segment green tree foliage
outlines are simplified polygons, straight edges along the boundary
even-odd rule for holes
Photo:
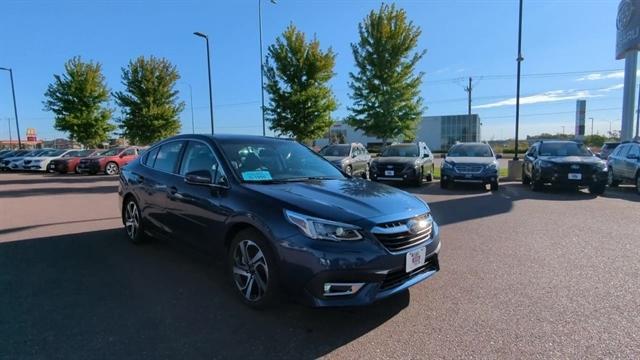
[[[294,137],[299,141],[309,141],[321,137],[327,133],[332,123],[331,113],[337,108],[337,102],[331,89],[328,85],[328,81],[334,76],[335,55],[330,47],[327,51],[321,51],[319,41],[314,37],[309,43],[305,39],[305,34],[297,30],[294,25],[289,25],[282,35],[269,47],[265,67],[266,82],[265,89],[270,97],[269,105],[265,107],[265,113],[271,129],[281,134]]]
[[[419,90],[424,73],[415,73],[416,66],[427,50],[414,52],[421,34],[420,28],[407,19],[406,11],[383,3],[378,11],[371,11],[359,25],[359,42],[351,45],[358,73],[350,73],[351,80],[349,84],[352,91],[353,106],[349,107],[351,114],[348,120],[349,124],[371,136],[377,137],[385,141],[399,137],[415,138],[416,127],[422,115],[423,103]]]
[[[80,57],[74,57],[65,63],[65,73],[61,75],[54,75],[54,82],[49,85],[45,93],[44,110],[53,112],[55,116],[55,129],[69,134],[70,139],[89,147],[96,146],[107,140],[110,134],[116,127],[109,122],[114,111],[107,106],[109,98],[109,92],[99,63],[83,62]]]
[[[121,107],[122,116],[119,120],[119,128],[123,131],[123,135],[131,142],[142,145],[146,145],[176,134],[180,131],[181,126],[179,115],[185,106],[184,102],[178,100],[178,91],[174,89],[177,81],[180,77],[176,67],[164,58],[157,58],[152,56],[148,59],[141,56],[131,61],[126,68],[122,68],[122,80],[125,90],[113,93],[117,104]]]
[[[584,137],[584,144],[587,146],[601,147],[604,143],[607,140],[605,136],[599,135],[593,134],[595,135],[589,135]]]

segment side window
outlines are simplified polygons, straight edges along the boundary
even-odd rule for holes
[[[157,147],[153,149],[147,152],[147,153],[144,157],[143,162],[146,166],[153,167],[155,162],[155,160],[159,150],[159,147]]]
[[[184,143],[185,142],[179,141],[174,141],[161,146],[157,154],[155,162],[153,166],[154,169],[165,172],[174,173],[179,159],[179,155]]]
[[[637,156],[640,155],[639,145],[630,145],[630,150],[628,151],[628,155],[632,155],[632,154]]]
[[[136,155],[136,149],[129,149],[125,150],[122,154],[124,156],[131,156]]]
[[[363,146],[361,148],[361,153],[364,155],[368,155],[368,153],[367,149]]]
[[[619,150],[617,156],[621,157],[625,157],[627,155],[629,148],[629,146],[627,145],[622,145],[618,148]]]
[[[210,174],[214,184],[220,184],[227,180],[224,180],[225,176],[210,148],[205,144],[191,140],[188,145],[184,155],[180,171],[181,175],[196,171],[208,171]]]

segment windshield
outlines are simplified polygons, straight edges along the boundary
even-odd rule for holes
[[[257,139],[253,140],[224,141],[220,145],[225,156],[229,161],[235,174],[242,180],[246,182],[265,182],[305,180],[311,178],[321,178],[340,179],[344,178],[341,172],[330,163],[317,155],[310,149],[294,141],[280,140],[267,140]]]
[[[454,145],[450,150],[447,156],[452,157],[492,157],[494,156],[491,150],[490,146],[486,145],[474,144],[475,145],[465,144],[461,144],[459,145]]]
[[[114,156],[118,154],[124,150],[121,148],[113,148],[100,153],[101,156]]]
[[[417,145],[410,144],[412,145],[393,145],[388,147],[384,149],[380,157],[419,157],[419,150]]]
[[[76,155],[72,155],[74,156],[81,157],[85,157],[90,155],[94,153],[96,151],[94,150],[81,150],[83,151],[78,151]]]
[[[350,155],[349,154],[351,146],[349,145],[330,145],[320,150],[320,152],[319,153],[324,156],[342,157],[346,157]]]
[[[542,156],[592,156],[592,153],[582,144],[571,142],[566,143],[544,143],[540,146],[539,155]]]

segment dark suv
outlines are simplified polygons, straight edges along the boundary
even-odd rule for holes
[[[393,144],[385,148],[378,157],[373,160],[370,167],[370,178],[375,181],[402,182],[413,184],[417,186],[421,186],[424,180],[430,182],[433,178],[434,165],[433,160],[433,156],[427,145],[422,141],[417,143],[401,143]]]
[[[525,155],[522,173],[522,183],[530,186],[532,190],[539,191],[546,184],[569,187],[574,187],[587,186],[592,194],[600,194],[604,193],[608,176],[607,164],[592,153],[582,144],[574,141],[540,141],[533,144]]]
[[[617,186],[622,182],[629,182],[635,184],[637,193],[640,194],[640,142],[636,141],[632,142],[626,142],[619,145],[609,157],[608,160],[609,173],[608,182],[609,186],[613,187]]]
[[[362,144],[356,143],[351,144],[334,144],[325,146],[320,150],[319,154],[339,168],[347,174],[351,176],[360,176],[367,179],[371,157],[366,149]]]
[[[282,291],[315,306],[345,306],[366,304],[393,295],[430,277],[439,270],[438,255],[440,248],[439,230],[426,203],[413,195],[382,184],[345,176],[329,162],[308,148],[292,140],[252,136],[208,135],[180,135],[155,144],[145,154],[121,170],[119,191],[122,219],[129,239],[136,244],[148,236],[171,237],[187,240],[198,247],[215,251],[226,256],[229,276],[239,298],[252,307],[263,307],[273,303]]]

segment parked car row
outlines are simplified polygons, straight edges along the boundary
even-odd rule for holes
[[[65,150],[55,149],[19,150],[11,151],[5,151],[0,154],[0,170],[11,171],[42,171],[62,173],[79,173],[94,174],[103,173],[107,175],[113,175],[118,174],[122,166],[126,165],[140,154],[143,148],[133,146],[131,147],[119,147],[106,150],[87,150],[69,149]]]

